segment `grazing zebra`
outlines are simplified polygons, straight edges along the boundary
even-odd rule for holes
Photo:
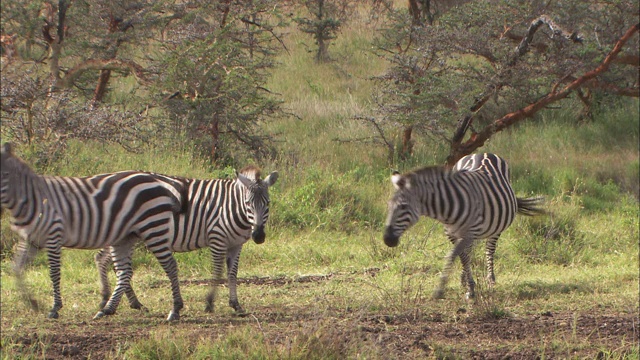
[[[439,285],[433,296],[442,299],[451,266],[456,257],[460,257],[463,268],[461,280],[467,288],[466,298],[471,300],[475,295],[475,286],[470,267],[470,250],[475,240],[487,239],[486,252],[488,278],[490,285],[494,283],[493,259],[496,243],[501,233],[509,227],[517,213],[530,216],[545,213],[537,206],[542,202],[542,198],[517,198],[510,184],[508,165],[503,159],[493,154],[471,154],[458,161],[452,170],[439,166],[428,167],[402,175],[395,171],[391,178],[396,191],[389,202],[384,239],[385,244],[391,247],[397,246],[401,235],[423,215],[433,218],[444,224],[447,235],[454,245],[446,260]]]
[[[48,318],[58,318],[58,312],[63,306],[60,291],[60,259],[62,247],[81,249],[102,249],[109,246],[117,275],[117,285],[112,295],[94,318],[114,314],[124,291],[128,287],[132,276],[131,257],[134,244],[138,239],[142,239],[158,260],[170,279],[174,304],[167,320],[177,320],[183,306],[177,275],[177,265],[170,249],[169,241],[173,238],[174,226],[174,213],[180,212],[184,203],[184,189],[169,186],[152,174],[128,171],[85,177],[38,176],[26,163],[14,155],[10,143],[4,143],[1,149],[1,205],[10,211],[12,216],[12,229],[21,235],[14,266],[19,287],[36,310],[38,305],[30,296],[23,283],[23,269],[33,258],[39,249],[46,248],[50,273],[53,286],[54,305],[48,314]]]
[[[187,211],[177,215],[175,236],[171,242],[170,250],[177,252],[186,252],[208,247],[213,257],[214,283],[206,298],[206,312],[213,312],[216,284],[222,277],[223,267],[226,260],[229,290],[229,305],[237,312],[243,315],[244,311],[237,298],[236,286],[239,259],[243,244],[251,237],[258,245],[265,241],[264,227],[268,219],[270,202],[268,188],[274,184],[278,178],[278,173],[274,171],[263,180],[259,168],[250,166],[236,174],[236,179],[220,179],[204,180],[170,177],[159,175],[162,180],[182,181],[188,189],[187,198]],[[106,251],[102,250],[94,257],[100,274],[101,292],[104,301],[109,292],[109,285],[107,277],[107,270],[110,259],[105,255]],[[141,305],[130,286],[125,292],[132,306]]]

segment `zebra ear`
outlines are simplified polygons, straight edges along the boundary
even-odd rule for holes
[[[395,188],[398,189],[409,188],[409,183],[406,177],[402,176],[399,172],[395,171],[394,171],[391,177],[391,181]]]
[[[252,184],[252,180],[240,173],[239,174],[236,170],[236,176],[239,181],[246,187],[248,188]]]
[[[11,143],[7,142],[5,142],[2,147],[2,153],[8,155],[12,155],[12,147]]]
[[[277,180],[279,175],[277,171],[274,171],[271,173],[263,180],[264,182],[267,186],[271,186],[276,183]]]

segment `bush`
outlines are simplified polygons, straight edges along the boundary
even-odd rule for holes
[[[517,250],[524,258],[533,263],[546,263],[550,262],[560,265],[567,266],[579,261],[585,245],[585,235],[578,227],[577,222],[581,207],[579,201],[574,197],[568,197],[569,204],[562,204],[562,199],[553,202],[547,206],[555,210],[547,217],[537,217],[525,220],[520,226],[515,227],[520,239],[515,246]]]
[[[299,184],[281,191],[275,188],[271,198],[276,199],[272,217],[269,221],[275,226],[283,227],[308,228],[319,228],[324,230],[353,232],[369,226],[379,226],[384,219],[383,208],[384,200],[373,186],[360,186],[360,184],[369,184],[375,181],[370,174],[363,174],[363,170],[356,168],[340,175],[328,174],[318,168],[311,168],[303,175],[301,181],[292,180]]]

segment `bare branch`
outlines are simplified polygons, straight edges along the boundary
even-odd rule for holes
[[[139,80],[146,81],[143,67],[132,61],[115,59],[89,59],[77,65],[68,71],[67,75],[58,82],[57,87],[60,88],[69,88],[85,71],[100,70],[130,70]]]
[[[491,136],[521,120],[532,116],[540,110],[550,104],[565,98],[573,91],[579,88],[608,70],[611,64],[631,37],[640,30],[640,24],[636,24],[628,29],[624,35],[618,40],[613,48],[599,66],[576,79],[559,91],[554,91],[550,92],[537,101],[511,113],[507,114],[484,128],[465,142],[455,147],[453,143],[447,160],[447,164],[452,165],[463,156],[472,152],[482,146]]]
[[[559,27],[548,15],[542,15],[534,20],[531,24],[526,34],[518,46],[515,55],[507,65],[512,66],[527,52],[535,34],[539,27],[545,24],[549,27],[553,34],[561,37],[576,43],[582,43],[583,39],[576,32],[570,33]]]

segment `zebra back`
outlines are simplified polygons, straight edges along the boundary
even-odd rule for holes
[[[483,170],[502,177],[506,183],[510,183],[510,171],[506,161],[494,154],[486,153],[481,154],[474,154],[468,155],[460,159],[454,166],[454,171],[476,171]],[[533,197],[531,198],[516,198],[518,214],[529,216],[544,215],[548,213],[540,207],[545,201],[544,197]]]

